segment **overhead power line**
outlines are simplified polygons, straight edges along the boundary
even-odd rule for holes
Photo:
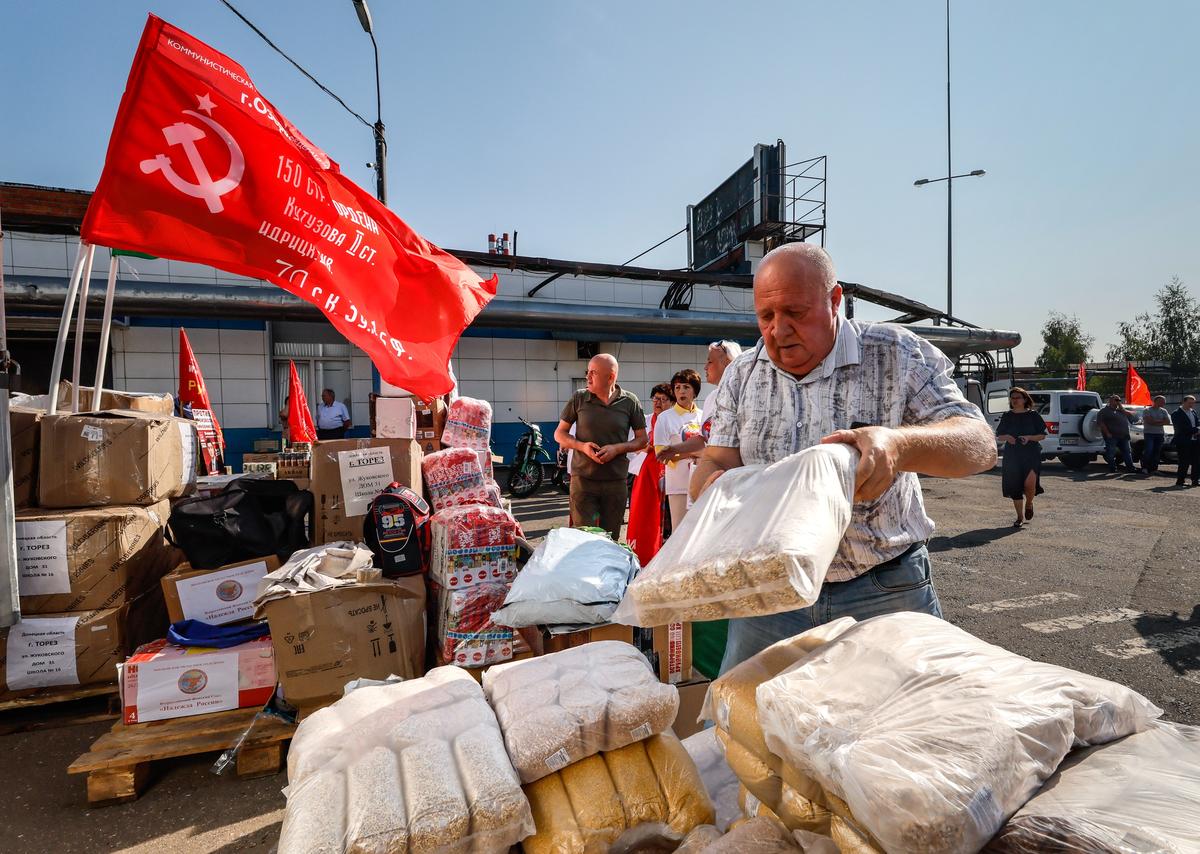
[[[261,30],[227,0],[219,1],[239,18],[267,44],[315,84],[319,88],[340,104],[345,110],[367,127],[374,127],[372,123],[355,111],[340,97],[319,81],[314,75],[309,72],[280,48]]]

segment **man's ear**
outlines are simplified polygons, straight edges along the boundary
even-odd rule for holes
[[[835,286],[830,292],[830,299],[832,312],[835,316],[837,314],[842,300],[843,291],[840,285],[835,284]]]

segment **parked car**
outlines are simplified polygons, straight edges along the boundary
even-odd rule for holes
[[[1058,458],[1067,468],[1082,469],[1103,453],[1104,443],[1096,422],[1098,410],[1103,405],[1100,395],[1095,392],[1071,390],[1030,390],[1036,409],[1046,423],[1046,437],[1041,444],[1042,460]],[[1000,418],[1009,408],[1008,395],[1011,382],[990,382],[987,387],[986,414],[993,429],[998,425]]]
[[[1131,425],[1130,432],[1132,456],[1135,462],[1140,461],[1144,445],[1144,425],[1142,420],[1144,411],[1147,407],[1131,405],[1123,407],[1134,414],[1136,419]],[[1165,441],[1159,461],[1175,462],[1177,458],[1176,450],[1173,443],[1173,427],[1169,422],[1164,428]]]

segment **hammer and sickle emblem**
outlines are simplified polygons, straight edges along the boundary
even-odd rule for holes
[[[205,131],[191,123],[179,122],[161,130],[168,144],[182,146],[196,178],[195,183],[184,180],[174,169],[169,156],[160,153],[154,158],[141,161],[140,170],[147,175],[160,169],[168,182],[176,189],[192,197],[204,199],[211,213],[223,212],[221,197],[238,186],[243,175],[245,163],[242,152],[236,141],[228,131],[209,116],[188,109],[183,112],[207,124],[228,147],[230,154],[229,174],[218,180],[213,179],[196,146],[196,142],[206,136]]]

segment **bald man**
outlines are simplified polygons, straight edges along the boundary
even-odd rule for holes
[[[570,504],[572,525],[604,528],[615,541],[619,541],[628,497],[628,454],[643,449],[647,442],[645,415],[637,396],[622,389],[617,382],[619,367],[617,360],[609,354],[600,354],[590,360],[587,371],[587,387],[575,392],[564,407],[554,437],[561,447],[573,452],[570,491]],[[569,435],[572,424],[576,427],[574,436]]]
[[[846,443],[860,451],[852,518],[816,603],[808,608],[769,616],[731,620],[722,673],[779,640],[846,615],[859,619],[899,611],[919,611],[941,616],[925,542],[935,528],[924,508],[917,473],[941,477],[963,477],[991,468],[996,460],[995,440],[981,412],[964,398],[953,380],[951,363],[936,347],[899,326],[846,320],[837,315],[842,295],[829,254],[819,247],[798,242],[774,249],[763,259],[754,277],[754,304],[762,339],[728,366],[713,402],[711,436],[689,486],[696,498],[727,470],[747,464],[769,464],[819,443]]]

